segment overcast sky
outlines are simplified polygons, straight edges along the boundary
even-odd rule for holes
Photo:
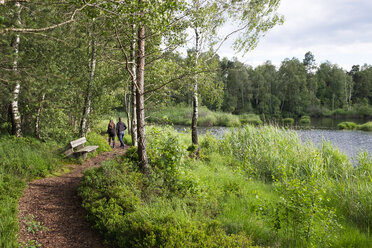
[[[280,66],[280,63],[286,58],[296,57],[302,61],[306,52],[311,51],[313,54],[318,65],[327,60],[334,64],[337,64],[348,71],[355,64],[372,64],[372,0],[282,0],[278,12],[286,17],[283,25],[277,26],[269,31],[260,41],[256,49],[244,55],[236,54],[231,48],[230,44],[226,43],[219,53],[221,57],[225,57],[232,58],[234,55],[238,60],[250,65],[255,66],[262,64],[269,59],[275,65]]]

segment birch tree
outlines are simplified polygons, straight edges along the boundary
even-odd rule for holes
[[[19,76],[17,75],[18,73],[18,67],[19,53],[20,43],[21,41],[20,34],[17,33],[15,36],[15,39],[13,43],[14,50],[14,54],[13,71],[15,75],[15,78],[17,78],[12,94],[11,110],[12,124],[12,132],[16,137],[20,137],[23,136],[21,126],[21,118],[19,110],[19,105],[18,103],[21,86],[21,82]],[[21,10],[22,10],[20,2],[15,2],[16,10],[16,15],[15,17],[17,26],[20,27],[22,23],[21,20]]]
[[[190,28],[194,31],[195,67],[198,67],[200,54],[205,48],[215,50],[213,57],[227,40],[231,38],[235,35],[234,48],[238,51],[247,52],[253,49],[257,44],[262,35],[277,24],[283,23],[283,18],[275,12],[279,6],[280,0],[265,0],[259,1],[251,0],[229,1],[197,0],[192,0],[189,6],[190,20]],[[200,83],[196,74],[194,79],[193,90],[193,108],[192,123],[191,127],[192,131],[192,143],[198,146],[198,138],[197,127],[199,100],[198,97],[198,84]],[[227,17],[235,28],[224,37],[217,38],[217,30],[226,22]]]

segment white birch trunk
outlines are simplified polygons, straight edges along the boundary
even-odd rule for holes
[[[135,85],[136,79],[136,65],[135,61],[136,55],[136,38],[135,40],[136,34],[136,28],[135,24],[132,24],[132,34],[133,38],[131,46],[131,51],[132,73],[134,78],[133,79],[131,87],[132,95],[132,111],[131,109],[132,117],[131,130],[132,141],[132,145],[134,146],[138,146],[137,129],[137,111],[136,104],[137,106],[136,95],[136,89]]]
[[[87,133],[89,129],[89,125],[88,121],[89,115],[91,111],[91,100],[92,102],[91,95],[91,90],[95,75],[96,61],[96,51],[94,35],[93,33],[91,36],[92,37],[91,44],[91,55],[89,67],[90,69],[90,75],[87,88],[85,102],[82,119],[81,122],[80,131],[80,135],[81,137],[86,136]]]
[[[13,134],[17,137],[21,137],[23,136],[21,128],[21,117],[19,112],[18,101],[21,87],[21,83],[19,79],[17,79],[16,84],[13,90],[12,95],[11,109],[12,117],[12,130]],[[18,34],[17,33],[16,38],[14,44],[14,50],[15,56],[13,64],[13,71],[16,76],[18,73],[19,47],[20,47],[20,35]],[[15,4],[17,8],[17,25],[21,27],[21,5],[18,1]]]
[[[192,133],[192,143],[196,145],[198,145],[198,134],[197,130],[198,112],[198,107],[199,103],[198,98],[198,75],[196,74],[194,78],[195,82],[194,81],[193,92],[193,106],[192,123],[191,127]],[[200,49],[199,45],[200,39],[199,33],[197,28],[194,29],[195,33],[195,67],[197,67],[200,53]]]
[[[40,117],[43,109],[43,105],[45,100],[45,95],[47,94],[43,93],[42,96],[39,107],[37,112],[35,124],[35,135],[39,140],[40,138]]]

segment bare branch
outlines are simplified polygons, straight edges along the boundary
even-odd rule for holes
[[[124,55],[125,59],[125,62],[126,68],[132,79],[132,81],[134,84],[137,90],[139,90],[139,88],[136,81],[135,80],[136,77],[135,76],[131,70],[130,71],[129,65],[129,61],[128,56],[125,50],[125,49],[122,44],[119,36],[118,35],[117,29],[115,26],[115,32],[117,40],[120,46],[121,50]]]
[[[0,35],[8,32],[25,33],[32,33],[43,32],[48,31],[67,24],[71,23],[75,21],[75,17],[77,13],[81,11],[89,5],[88,3],[79,8],[74,11],[69,20],[50,26],[42,28],[6,28],[2,30],[0,30]]]

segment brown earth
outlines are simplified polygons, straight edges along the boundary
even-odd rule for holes
[[[99,234],[92,230],[85,218],[86,214],[85,210],[81,206],[81,200],[77,193],[77,189],[82,176],[82,172],[89,167],[98,167],[105,160],[114,158],[124,153],[125,149],[116,148],[111,152],[106,152],[88,160],[84,161],[82,165],[74,165],[70,172],[58,177],[51,177],[45,178],[28,183],[28,185],[19,201],[18,215],[20,228],[19,237],[19,242],[27,244],[30,240],[35,240],[45,248],[101,248],[110,247],[104,243]],[[40,222],[41,226],[48,228],[34,232],[28,232],[26,222],[31,222],[27,220],[31,215],[36,222]]]

